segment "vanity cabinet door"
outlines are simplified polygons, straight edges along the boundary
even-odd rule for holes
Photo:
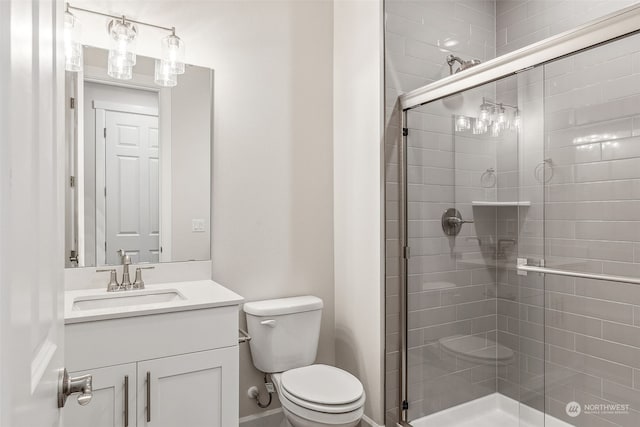
[[[201,427],[229,427],[238,425],[238,377],[239,373],[238,358],[238,346],[151,360],[138,363],[138,427],[174,427],[178,426]]]
[[[136,427],[136,364],[132,363],[69,373],[71,377],[88,374],[92,374],[93,382],[93,396],[90,402],[84,406],[80,406],[72,394],[63,410],[63,426],[68,427]]]

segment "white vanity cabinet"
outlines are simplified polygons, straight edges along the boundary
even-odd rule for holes
[[[63,427],[229,427],[238,425],[238,383],[239,379],[238,316],[240,297],[227,305],[166,312],[154,312],[142,315],[134,311],[127,313],[128,317],[88,316],[86,321],[80,317],[70,317],[65,326],[65,351],[66,367],[72,376],[91,374],[93,378],[93,399],[85,406],[80,406],[71,396],[63,410]]]

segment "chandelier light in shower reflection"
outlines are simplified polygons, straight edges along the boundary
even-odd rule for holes
[[[519,131],[521,124],[521,117],[520,112],[517,106],[497,102],[483,97],[477,117],[470,117],[462,115],[455,116],[455,132],[464,132],[470,130],[475,135],[482,135],[488,133],[493,137],[500,137],[505,130]]]
[[[156,61],[154,79],[157,84],[163,87],[172,87],[177,85],[177,75],[185,73],[185,42],[176,35],[175,27],[166,27],[128,18],[124,15],[114,15],[93,10],[71,6],[68,2],[64,19],[65,41],[65,57],[66,69],[72,71],[79,71],[82,67],[82,50],[77,33],[78,21],[68,10],[72,10],[111,18],[107,25],[107,31],[110,42],[110,46],[107,63],[107,73],[110,77],[121,80],[129,80],[133,78],[133,69],[136,64],[136,44],[138,36],[138,25],[146,26],[171,33],[161,39],[161,59]]]
[[[80,41],[80,31],[81,29],[80,22],[77,17],[70,12],[67,4],[67,9],[64,14],[63,38],[64,42],[65,64],[65,70],[75,72],[81,71],[83,63],[83,49]]]
[[[462,132],[470,129],[471,127],[471,119],[468,117],[461,115],[460,115],[456,117],[455,124],[455,130],[458,132]]]

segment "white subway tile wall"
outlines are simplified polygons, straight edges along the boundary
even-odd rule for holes
[[[515,254],[546,259],[548,265],[593,272],[640,276],[640,47],[640,40],[634,37],[546,65],[517,77],[462,94],[463,99],[421,107],[409,114],[409,223],[413,257],[410,266],[409,293],[410,418],[416,418],[496,390],[578,426],[640,426],[640,298],[635,286],[579,279],[515,275]],[[412,1],[389,0],[385,2],[387,131],[386,135],[387,243],[387,426],[395,426],[398,412],[399,304],[399,193],[398,156],[400,116],[396,96],[448,75],[447,49],[464,58],[491,59],[627,6],[637,1],[547,1],[515,0],[479,1]],[[518,105],[523,112],[524,128],[517,143],[506,137],[495,140],[456,135],[454,147],[452,113],[466,114],[482,95]],[[438,339],[458,334],[478,335],[515,351],[514,363],[487,367],[446,355]],[[465,227],[453,245],[440,231],[440,214],[454,201],[465,218],[476,218],[474,227]],[[582,414],[577,418],[566,417],[566,403],[573,400],[583,403],[630,403],[630,414]],[[471,208],[470,200],[515,200],[531,200],[530,208]],[[497,170],[497,187],[492,190],[477,185],[481,173],[491,166]],[[550,157],[552,166],[542,162]]]

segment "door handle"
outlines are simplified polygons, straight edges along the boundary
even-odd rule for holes
[[[89,404],[92,398],[92,376],[91,374],[75,377],[70,377],[66,368],[59,372],[58,388],[58,408],[64,407],[68,396],[78,393],[79,395],[77,399],[78,403],[83,406]]]

